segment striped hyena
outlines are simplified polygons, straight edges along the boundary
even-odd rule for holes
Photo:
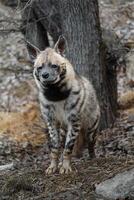
[[[59,151],[61,146],[64,148],[63,153],[62,161],[60,167],[60,173],[68,173],[72,171],[71,164],[71,156],[74,145],[76,140],[80,134],[86,134],[86,139],[88,146],[89,154],[92,158],[94,155],[94,148],[96,132],[98,127],[100,116],[100,110],[98,102],[96,96],[95,91],[91,83],[85,78],[76,73],[73,67],[67,59],[63,56],[65,45],[65,39],[61,36],[53,49],[51,48],[47,48],[43,51],[39,51],[37,48],[33,49],[37,54],[34,65],[34,72],[33,72],[36,83],[39,89],[39,97],[41,112],[43,117],[47,124],[48,128],[49,137],[51,153],[51,163],[46,172],[48,174],[54,173],[57,170],[58,166]]]

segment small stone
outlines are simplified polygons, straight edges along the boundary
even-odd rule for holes
[[[127,122],[134,122],[134,114],[132,114],[128,116],[128,118]]]
[[[132,195],[133,192],[134,194],[134,168],[132,169],[118,174],[112,178],[105,181],[97,185],[95,190],[97,194],[103,196],[101,197],[107,198],[113,200],[117,199],[118,198],[123,198],[123,199],[127,197]],[[133,197],[134,199],[134,196]]]

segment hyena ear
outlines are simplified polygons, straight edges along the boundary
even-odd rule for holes
[[[54,47],[55,51],[60,54],[63,55],[65,51],[66,45],[66,40],[64,36],[62,35],[60,36],[59,37],[59,38]]]
[[[28,51],[30,55],[30,58],[33,60],[35,60],[38,54],[40,54],[41,51],[38,49],[40,48],[38,48],[32,44],[28,41],[25,41],[27,46]]]

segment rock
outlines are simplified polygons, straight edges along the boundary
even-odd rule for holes
[[[103,0],[104,3],[117,5],[118,4],[124,4],[128,2],[132,2],[134,0],[117,0],[119,1],[113,0]]]
[[[128,122],[134,122],[134,114],[130,114],[132,115],[129,115],[128,120]]]
[[[36,99],[37,90],[36,89],[34,81],[32,75],[32,68],[30,63],[29,62],[29,58],[23,36],[20,32],[14,32],[10,31],[10,30],[19,28],[21,23],[21,16],[20,12],[15,11],[15,10],[0,3],[0,19],[1,23],[0,32],[0,85],[1,83],[0,92],[1,96],[0,101],[0,110],[3,111],[19,111],[21,106],[26,105],[29,100],[31,101]],[[4,30],[9,30],[5,34]]]
[[[101,26],[109,30],[113,30],[117,35],[120,39],[120,41],[122,44],[126,44],[126,47],[128,47],[132,48],[133,46],[134,36],[134,32],[133,13],[134,5],[133,1],[127,2],[126,1],[126,0],[123,1],[126,2],[124,5],[119,3],[119,1],[113,0],[102,0],[104,1],[99,1],[100,15]],[[113,4],[104,4],[108,2],[105,1],[113,1]]]
[[[0,2],[7,6],[14,7],[16,7],[17,6],[19,2],[16,0],[0,0]]]
[[[114,67],[118,65],[120,61],[123,61],[124,59],[125,54],[126,56],[127,51],[121,43],[119,38],[115,32],[111,30],[104,28],[102,28],[102,36],[103,42],[106,47],[106,59],[108,62],[108,66],[106,67],[110,68],[114,66]]]
[[[101,195],[102,197],[107,198],[113,200],[120,198],[134,198],[134,167],[133,169],[126,171],[122,173],[117,174],[116,176],[101,183],[97,185],[95,190],[97,194],[97,195]]]
[[[134,83],[134,49],[132,49],[126,56],[126,72],[128,80],[129,81],[133,81],[133,85]]]
[[[10,170],[13,169],[13,163],[9,163],[11,164],[1,165],[0,166],[0,171]]]

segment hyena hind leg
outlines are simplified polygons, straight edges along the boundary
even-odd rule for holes
[[[96,157],[95,152],[96,137],[96,135],[97,131],[93,131],[92,133],[90,132],[89,131],[87,140],[88,146],[88,150],[90,159],[92,159]]]
[[[82,157],[84,148],[85,148],[86,144],[86,137],[85,130],[81,129],[81,130],[76,140],[73,150],[73,156],[77,158],[78,158]]]

